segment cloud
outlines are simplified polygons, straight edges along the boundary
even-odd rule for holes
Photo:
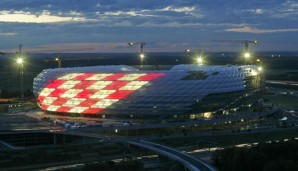
[[[73,11],[71,11],[69,12],[69,16],[62,16],[52,15],[50,11],[44,10],[40,13],[35,13],[23,11],[11,11],[3,10],[5,11],[0,11],[0,22],[8,22],[27,23],[52,23],[67,22],[71,22],[86,21],[87,19],[79,16],[80,14]]]
[[[17,35],[17,33],[11,32],[6,32],[4,33],[0,33],[0,36],[13,36]]]
[[[234,32],[251,33],[258,33],[256,34],[265,33],[269,33],[286,32],[298,32],[298,29],[260,29],[244,26],[246,27],[232,28],[226,29],[226,31],[230,32]]]
[[[295,14],[297,17],[298,13],[298,3],[293,1],[286,1],[285,3],[281,4],[282,5],[278,8],[280,9],[274,10],[273,14],[272,12],[272,17],[275,18],[284,18],[293,17]]]
[[[65,43],[69,45],[72,44],[76,48],[64,47],[70,51],[76,51],[81,46],[72,43],[83,43],[85,51],[103,50],[96,45],[88,44],[88,46],[83,42],[123,42],[128,41],[161,42],[170,42],[171,45],[175,42],[188,42],[193,46],[202,46],[203,42],[214,39],[224,39],[227,37],[242,37],[250,33],[258,34],[260,39],[278,39],[287,40],[289,37],[293,39],[297,37],[298,2],[294,0],[278,1],[280,0],[268,0],[264,1],[252,0],[249,4],[238,0],[223,1],[221,0],[211,1],[205,0],[201,1],[189,0],[153,0],[147,1],[125,0],[89,0],[85,1],[79,0],[55,0],[32,0],[28,1],[12,0],[0,0],[0,35],[1,39],[0,48],[14,48],[17,44],[21,43],[27,46],[34,46],[54,44],[61,46]],[[111,44],[103,46],[116,52],[119,50]],[[273,37],[268,37],[269,33],[279,33],[288,33],[286,34],[277,34]],[[173,46],[166,45],[161,47],[170,50],[170,48],[177,49]],[[44,48],[43,51],[54,49],[52,47],[48,49]],[[58,47],[59,52],[64,49]],[[156,51],[161,46],[156,46]],[[145,47],[148,48],[153,47],[150,45]],[[224,35],[222,31],[226,31]]]
[[[141,24],[140,25],[140,26],[149,27],[199,27],[204,25],[201,23],[189,23],[173,22],[157,23],[149,22],[145,22]]]
[[[111,16],[130,16],[137,17],[135,16],[148,17],[152,17],[155,15],[147,14],[144,13],[149,11],[147,10],[143,10],[139,11],[117,11],[105,12],[104,15]]]
[[[168,16],[176,18],[180,18],[184,16],[182,15],[173,15],[173,13],[168,13],[171,12],[178,13],[180,14],[198,16],[203,16],[198,14],[196,8],[193,6],[188,7],[186,6],[181,7],[167,6],[168,7],[153,9],[134,9],[120,10],[114,11],[100,12],[96,12],[97,15],[102,17],[107,16],[113,16],[128,17],[126,18],[133,17],[161,17]]]
[[[195,11],[195,7],[194,6],[190,7],[180,7],[168,6],[162,9],[158,9],[157,11],[172,11],[180,13],[185,13],[187,14]]]
[[[255,12],[257,14],[263,14],[265,12],[261,9],[256,9]]]
[[[78,53],[107,52],[125,52],[129,51],[129,47],[126,42],[124,43],[92,43],[85,42],[81,43],[64,43],[58,44],[60,43],[52,44],[42,45],[34,47],[28,47],[22,51],[29,53],[54,53],[52,52],[59,53],[66,53],[64,52],[71,53]]]

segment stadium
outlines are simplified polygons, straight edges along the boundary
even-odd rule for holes
[[[168,69],[150,70],[144,69],[140,70],[131,66],[119,65],[69,68],[46,69],[34,78],[33,91],[40,108],[50,114],[59,114],[68,115],[75,114],[87,116],[96,116],[104,118],[115,117],[137,117],[141,118],[161,116],[173,118],[191,118],[208,117],[216,115],[228,114],[232,111],[240,110],[255,103],[259,98],[263,76],[256,66],[252,65],[234,66],[206,66],[181,64],[173,66]]]

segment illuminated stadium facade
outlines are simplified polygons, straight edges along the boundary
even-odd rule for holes
[[[195,116],[213,114],[225,114],[234,109],[234,111],[251,104],[257,100],[261,87],[262,77],[255,66],[214,66],[182,65],[177,65],[168,70],[139,70],[130,66],[118,65],[120,66],[104,66],[50,69],[45,70],[34,79],[33,90],[41,109],[50,113],[97,115],[106,117],[110,115],[115,116],[119,115],[132,117],[137,116],[149,116],[164,115],[177,117],[178,116]]]

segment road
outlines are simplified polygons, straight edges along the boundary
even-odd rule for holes
[[[122,142],[141,147],[149,149],[163,155],[165,155],[170,158],[174,160],[176,160],[180,162],[187,168],[192,171],[216,171],[216,169],[203,161],[203,160],[198,159],[190,155],[177,150],[163,145],[154,143],[152,142],[141,140],[127,140],[123,139]]]

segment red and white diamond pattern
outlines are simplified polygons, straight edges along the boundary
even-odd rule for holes
[[[71,73],[60,77],[52,81],[48,84],[45,87],[40,93],[38,97],[38,103],[43,110],[56,112],[67,113],[96,114],[98,114],[105,109],[110,106],[114,103],[117,102],[141,87],[161,76],[166,75],[163,73],[135,74],[122,73],[108,74],[104,73],[100,74],[96,73]]]

